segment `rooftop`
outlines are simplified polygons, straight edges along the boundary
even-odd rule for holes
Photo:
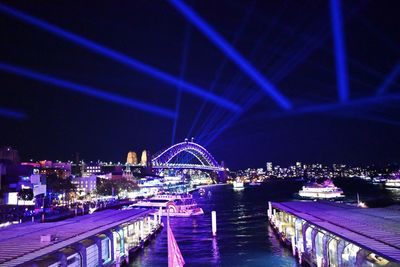
[[[148,213],[148,211],[137,209],[129,210],[107,210],[89,215],[81,216],[57,222],[41,223],[26,223],[14,225],[0,230],[0,266],[15,266],[35,259],[43,255],[45,255],[92,236],[107,230],[121,224],[138,218]],[[51,242],[40,242],[41,235],[53,234],[57,239]]]
[[[318,227],[330,232],[359,246],[394,261],[400,262],[400,207],[384,208],[360,208],[344,204],[324,202],[282,202],[278,203],[274,202],[272,206],[278,209],[286,212],[305,220]]]

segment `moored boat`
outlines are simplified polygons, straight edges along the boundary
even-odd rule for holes
[[[204,214],[203,209],[199,207],[191,194],[175,194],[177,195],[169,194],[164,194],[160,195],[156,195],[150,198],[140,201],[129,206],[129,208],[146,208],[157,209],[161,208],[162,216],[181,217],[187,217],[200,215]]]
[[[394,188],[400,188],[400,179],[387,179],[385,183],[386,188],[387,187]]]

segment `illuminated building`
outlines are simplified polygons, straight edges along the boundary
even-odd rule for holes
[[[129,151],[127,157],[127,163],[133,165],[137,165],[138,161],[137,159],[137,155],[136,152],[132,151]]]
[[[141,159],[140,163],[141,165],[146,166],[147,164],[147,151],[145,150],[143,150],[141,155]]]
[[[101,166],[93,164],[89,164],[91,165],[84,165],[84,175],[82,176],[90,176],[92,174],[100,174],[101,172]]]
[[[58,176],[57,177],[61,178],[65,178],[71,175],[71,164],[69,163],[58,162],[54,163],[52,161],[44,160],[43,161],[39,161],[40,165],[39,173],[41,174],[48,175],[54,174]],[[31,164],[25,163],[29,166]]]
[[[273,171],[273,167],[272,162],[267,162],[266,164],[266,168],[267,172],[272,172]]]
[[[92,176],[81,177],[77,177],[73,178],[71,182],[76,185],[77,189],[78,192],[82,195],[84,195],[92,193],[96,188],[97,181],[97,177],[94,175],[90,175]]]

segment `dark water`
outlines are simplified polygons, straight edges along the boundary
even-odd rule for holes
[[[277,181],[264,184],[260,186],[248,187],[239,191],[234,190],[230,185],[215,186],[206,190],[211,190],[213,196],[202,198],[195,194],[198,204],[204,209],[205,215],[189,218],[171,218],[171,225],[182,254],[186,262],[185,266],[299,266],[289,250],[281,245],[268,225],[266,208],[268,201],[283,201],[292,199],[293,193],[297,192],[302,186],[302,182],[281,182]],[[165,228],[148,247],[136,255],[130,266],[167,266],[167,240]],[[378,186],[371,185],[360,181],[352,182],[338,181],[349,199],[355,199],[358,192],[363,200],[382,196],[400,198],[400,191],[388,191]],[[211,234],[211,210],[217,211],[217,237],[213,238]]]

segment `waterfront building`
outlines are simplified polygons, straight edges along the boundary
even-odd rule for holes
[[[97,184],[97,179],[96,175],[89,175],[91,176],[78,177],[74,177],[71,182],[76,185],[77,189],[77,192],[80,192],[81,196],[87,195],[92,193],[96,188]]]
[[[332,266],[400,266],[400,208],[370,208],[364,209],[353,206],[331,202],[274,202],[269,204],[268,215],[270,222],[283,242],[291,246],[293,254],[298,256],[301,262],[305,261],[311,266],[325,267]]]
[[[82,175],[87,176],[89,176],[93,174],[100,174],[101,172],[101,166],[97,165],[99,164],[95,164],[91,163],[93,164],[85,164],[84,167],[84,174]]]
[[[58,222],[36,223],[23,223],[2,230],[0,237],[0,247],[4,249],[0,255],[0,266],[113,266],[117,266],[129,260],[129,255],[144,246],[146,242],[152,238],[161,226],[158,215],[150,216],[148,211],[131,209],[133,210],[107,210]]]
[[[61,178],[65,178],[70,176],[71,174],[71,163],[59,162],[54,162],[47,160],[41,160],[43,161],[39,161],[40,166],[38,170],[40,174],[49,175],[55,174],[57,177]],[[36,164],[32,162],[24,162],[23,165],[27,166],[31,166],[37,169],[37,164]]]
[[[147,166],[148,156],[148,154],[146,150],[143,150],[141,155],[141,159],[140,164],[143,166]]]
[[[133,165],[137,165],[138,163],[137,155],[136,152],[132,151],[129,151],[127,157],[127,164]]]

